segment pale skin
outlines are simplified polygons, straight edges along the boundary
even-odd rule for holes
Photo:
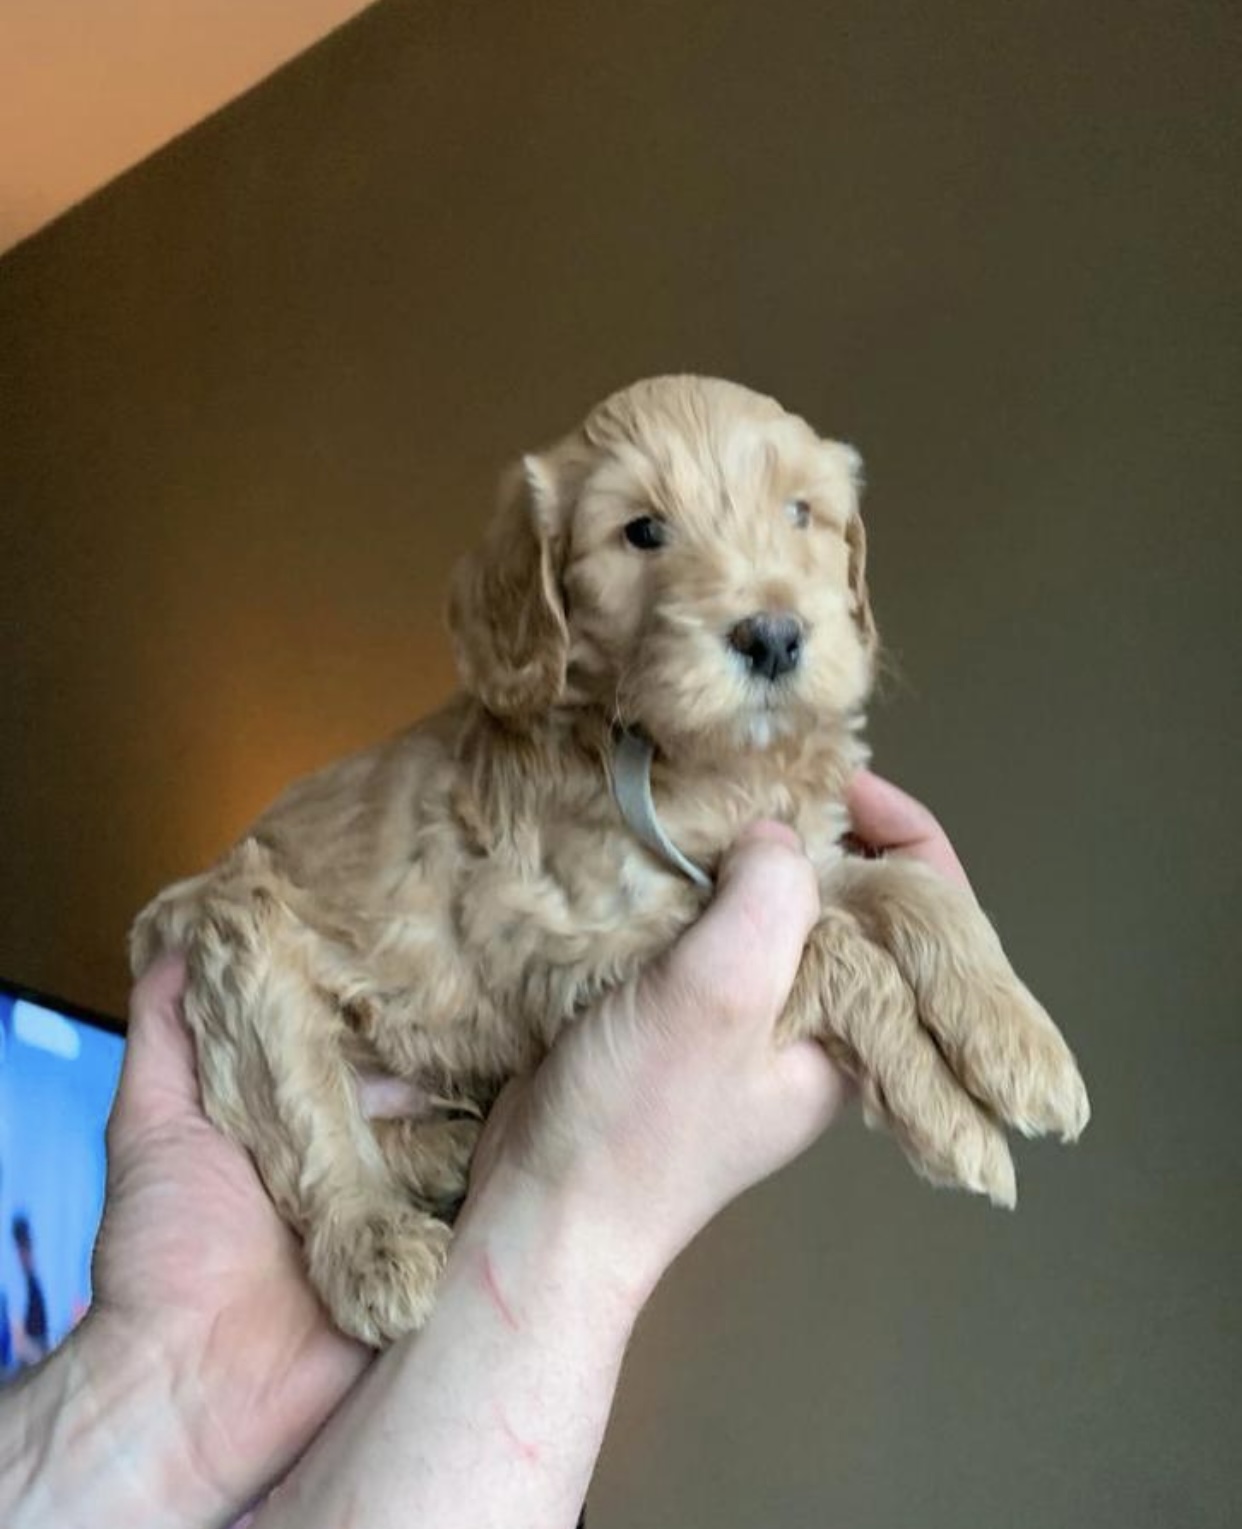
[[[192,1048],[178,1012],[183,973],[177,961],[161,962],[135,988],[125,1068],[109,1132],[109,1193],[96,1264],[96,1301],[86,1321],[54,1355],[0,1401],[0,1520],[14,1529],[125,1523],[129,1529],[189,1529],[224,1524],[282,1476],[257,1517],[259,1529],[408,1525],[573,1529],[598,1454],[628,1337],[645,1300],[676,1255],[725,1204],[808,1148],[840,1111],[849,1088],[815,1042],[776,1047],[772,1034],[818,909],[815,878],[789,829],[762,823],[745,832],[724,864],[713,906],[663,961],[564,1034],[539,1070],[504,1093],[481,1143],[465,1208],[430,1322],[378,1358],[332,1329],[302,1274],[298,1246],[272,1209],[246,1156],[209,1125],[199,1109]],[[849,799],[857,838],[870,850],[920,859],[964,886],[962,866],[931,813],[889,783],[863,771]]]

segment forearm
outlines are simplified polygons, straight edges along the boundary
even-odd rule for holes
[[[433,1529],[498,1526],[508,1529],[570,1529],[577,1519],[606,1425],[626,1343],[650,1280],[626,1276],[614,1246],[563,1198],[491,1183],[459,1231],[431,1320],[419,1335],[391,1349],[377,1364],[261,1514],[256,1529],[310,1529],[356,1521],[373,1529],[417,1525]]]
[[[114,1342],[108,1331],[88,1318],[62,1348],[0,1399],[0,1521],[10,1529],[73,1529],[123,1523],[129,1529],[200,1529],[228,1522],[231,1506],[200,1469],[184,1419],[184,1398],[158,1350],[143,1352]]]

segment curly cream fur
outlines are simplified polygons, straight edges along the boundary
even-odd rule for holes
[[[445,1209],[462,1190],[478,1123],[506,1079],[536,1062],[562,1026],[668,946],[703,907],[703,895],[644,851],[621,822],[606,785],[611,728],[640,725],[657,744],[654,796],[675,843],[710,870],[744,823],[766,814],[795,826],[821,876],[824,909],[782,1023],[787,1034],[818,1036],[861,1083],[869,1120],[888,1124],[921,1174],[1014,1203],[1014,1173],[1001,1125],[1074,1137],[1088,1119],[1086,1091],[1061,1036],[1012,971],[974,899],[911,863],[843,858],[844,788],[866,753],[859,735],[876,659],[854,451],[820,437],[773,401],[726,382],[684,377],[641,382],[601,404],[571,436],[508,474],[494,526],[454,579],[449,617],[466,691],[437,715],[292,787],[212,871],[167,889],[138,918],[131,940],[136,972],[167,947],[188,954],[187,1018],[198,1042],[203,1099],[211,1118],[250,1150],[277,1205],[304,1237],[311,1276],[340,1326],[378,1344],[424,1321],[450,1236]],[[805,631],[802,662],[776,686],[754,677],[725,640],[736,623],[762,610],[796,614]],[[441,1108],[425,1121],[369,1122],[359,1103],[357,1078],[378,1069],[412,1081]],[[644,514],[662,519],[669,538],[653,553],[629,545],[623,526]],[[795,499],[810,507],[805,528],[786,512]]]

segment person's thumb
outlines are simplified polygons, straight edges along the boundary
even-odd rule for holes
[[[792,987],[807,937],[819,914],[817,877],[792,830],[775,822],[761,821],[744,830],[720,866],[715,898],[705,914],[677,943],[664,966],[667,977],[676,988],[690,988],[700,1007],[718,1015],[745,1017],[762,1015],[772,1022],[781,1011]]]
[[[155,962],[137,982],[131,997],[124,1062],[113,1111],[112,1131],[145,1130],[200,1111],[193,1043],[180,1012],[186,979],[185,962],[179,955],[167,955]]]

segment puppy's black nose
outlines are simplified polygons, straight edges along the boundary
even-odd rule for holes
[[[771,681],[796,668],[800,660],[804,634],[801,622],[791,615],[760,612],[741,621],[729,633],[729,645],[747,660],[754,673]]]

